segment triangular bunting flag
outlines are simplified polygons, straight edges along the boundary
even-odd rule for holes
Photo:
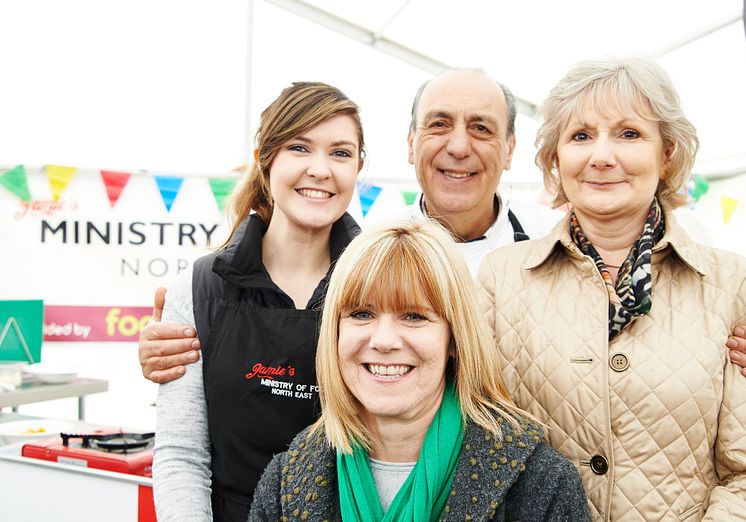
[[[100,172],[112,209],[114,207],[119,198],[131,175],[130,173],[102,170]]]
[[[721,196],[721,206],[723,214],[723,220],[726,225],[729,222],[736,207],[738,203],[738,200],[725,196]]]
[[[695,201],[699,201],[702,196],[707,193],[709,189],[709,185],[708,181],[699,175],[695,175],[689,184],[689,194]]]
[[[414,191],[405,191],[401,193],[408,207],[414,203],[418,194],[418,192]]]
[[[46,165],[45,168],[50,185],[53,198],[55,202],[58,201],[60,196],[74,175],[77,169],[74,167],[55,165]]]
[[[169,213],[184,179],[183,177],[159,176],[154,176],[157,185],[167,210]]]
[[[381,191],[381,187],[366,184],[359,182],[357,184],[357,188],[363,216],[364,218],[378,197]]]
[[[209,178],[208,182],[217,204],[220,211],[223,212],[227,199],[231,194],[237,182],[237,178]]]
[[[19,165],[0,175],[0,184],[29,204],[31,199],[27,181],[27,174],[23,165]]]

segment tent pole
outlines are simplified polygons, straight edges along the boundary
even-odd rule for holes
[[[246,91],[245,102],[244,127],[244,164],[249,165],[253,160],[252,116],[253,72],[253,30],[254,8],[254,0],[248,0],[246,25],[247,29],[246,40],[246,55],[244,67],[245,71],[245,87]]]
[[[374,32],[356,24],[333,13],[328,12],[301,0],[264,0],[267,2],[341,34],[352,39],[408,64],[435,75],[439,74],[450,68],[450,66],[431,57],[399,43],[382,35],[381,30]],[[532,102],[516,95],[515,98],[517,111],[532,118],[536,118],[537,106]],[[403,4],[395,15],[397,16],[406,4]]]
[[[678,49],[696,41],[734,23],[741,21],[743,17],[743,11],[739,11],[732,14],[698,30],[685,37],[662,48],[653,53],[654,56],[659,57],[672,52]]]

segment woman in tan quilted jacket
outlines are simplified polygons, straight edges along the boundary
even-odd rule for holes
[[[549,441],[579,467],[595,520],[746,520],[746,381],[729,359],[724,346],[733,327],[746,321],[746,259],[695,243],[676,222],[670,210],[686,202],[686,186],[698,145],[695,129],[682,112],[678,96],[665,72],[655,63],[641,59],[576,64],[553,90],[542,108],[543,122],[537,136],[537,160],[548,188],[556,193],[555,207],[569,202],[567,215],[545,239],[514,244],[488,256],[479,273],[482,303],[496,335],[505,383],[516,403],[550,425]]]

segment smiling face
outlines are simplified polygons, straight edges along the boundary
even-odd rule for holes
[[[421,421],[428,426],[440,405],[446,381],[446,367],[449,355],[450,331],[448,323],[430,308],[422,310],[415,306],[394,312],[371,306],[342,312],[339,323],[339,363],[343,381],[352,394],[362,404],[364,418],[369,426],[382,422],[401,421],[408,423]]]
[[[346,211],[352,196],[356,178],[361,166],[359,146],[360,140],[354,120],[349,115],[338,115],[316,126],[282,145],[273,160],[269,170],[269,183],[274,205],[272,221],[275,226],[282,225],[301,230],[319,231],[328,229]]]
[[[496,82],[480,72],[464,70],[448,72],[432,80],[423,91],[417,107],[416,127],[408,136],[409,160],[415,167],[417,178],[425,196],[428,212],[432,215],[470,222],[485,220],[490,226],[494,220],[493,200],[502,172],[510,168],[515,139],[507,135],[508,115],[504,94]],[[451,223],[455,228],[459,228],[457,223]]]
[[[616,219],[625,219],[635,226],[644,221],[668,162],[668,151],[661,138],[658,123],[645,118],[632,111],[603,113],[586,107],[570,119],[560,135],[557,151],[557,166],[562,187],[582,225],[584,219],[600,222]]]

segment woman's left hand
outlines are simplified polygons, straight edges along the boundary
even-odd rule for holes
[[[730,351],[730,358],[733,363],[741,367],[741,372],[746,378],[746,325],[742,325],[734,328],[732,336],[727,340],[726,344]]]

